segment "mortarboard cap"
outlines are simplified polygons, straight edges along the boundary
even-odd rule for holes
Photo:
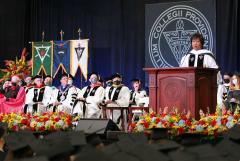
[[[112,75],[112,79],[117,78],[122,78],[122,75],[118,74],[120,73],[116,73]]]
[[[148,139],[145,135],[144,132],[140,132],[138,133],[130,133],[128,134],[133,141],[134,142],[136,142],[146,144],[148,143]]]
[[[3,137],[8,128],[8,123],[6,122],[0,122],[0,138]]]
[[[52,78],[52,76],[50,75],[46,75],[45,78]]]
[[[68,136],[70,140],[72,146],[82,146],[87,144],[87,143],[84,132],[82,131],[69,131],[68,134]]]
[[[236,141],[240,141],[240,124],[235,124],[234,127],[231,128],[228,133],[228,137],[233,140]]]
[[[43,77],[39,75],[35,75],[33,78],[33,80],[38,79],[36,78],[41,78],[42,80]]]
[[[229,160],[239,160],[240,156],[239,149],[240,149],[240,145],[230,140],[226,139],[224,139],[215,146],[216,150],[220,153],[220,155],[226,158],[229,158]]]
[[[18,133],[11,133],[5,136],[5,138],[6,144],[8,148],[9,149],[13,151],[13,152],[16,151],[26,148],[28,146],[27,142],[23,140],[23,139],[19,137]]]
[[[119,138],[119,136],[125,134],[125,132],[121,131],[107,131],[107,137],[106,135],[107,140],[113,140],[117,141]]]
[[[105,82],[110,81],[112,81],[112,77],[106,77],[105,80]]]
[[[108,155],[114,155],[119,152],[121,151],[121,150],[117,144],[115,143],[113,143],[107,146],[100,150],[102,151],[102,152],[107,154]]]
[[[140,160],[153,161],[159,160],[164,161],[168,161],[170,160],[167,155],[163,154],[162,152],[158,151],[146,144],[138,144],[136,143],[131,150],[127,151],[127,153],[135,156]]]
[[[140,161],[138,158],[132,155],[130,155],[124,152],[121,152],[117,153],[113,155],[112,156],[113,159],[117,161],[124,161],[122,160],[129,161]]]
[[[0,127],[0,138],[2,138],[4,136],[5,132],[5,131],[4,127]]]
[[[206,158],[206,159],[211,157],[211,158],[215,157],[219,157],[220,155],[219,153],[212,145],[208,144],[202,144],[200,145],[188,147],[186,149],[187,152],[193,153],[199,157],[197,158]]]
[[[13,153],[14,158],[16,158],[31,157],[33,154],[33,152],[28,143],[25,139],[29,136],[25,135],[19,135],[19,133],[11,133],[5,136],[6,148],[6,149],[12,151]]]
[[[69,74],[68,73],[68,78],[71,78],[73,81],[74,79],[73,75]]]
[[[68,77],[68,74],[64,72],[62,74],[58,74],[59,79],[62,79],[64,77]]]
[[[91,72],[93,73],[89,73],[88,76],[90,79],[91,75],[96,75],[99,81],[101,79],[100,75],[96,72]]]
[[[50,141],[55,141],[68,139],[68,134],[66,132],[62,131],[55,131],[57,132],[53,132],[45,136],[44,139]]]
[[[202,143],[202,141],[205,136],[206,135],[200,134],[196,134],[192,133],[194,134],[189,133],[185,133],[183,134],[182,134],[178,136],[175,138],[177,142],[183,145],[187,146],[196,145]]]
[[[15,161],[49,161],[49,159],[45,156],[33,156],[35,157],[27,158],[12,160]]]
[[[166,138],[168,138],[168,130],[170,129],[166,128],[152,128],[151,131],[152,131],[151,134],[151,138],[152,140],[156,140]]]
[[[74,150],[74,149],[71,144],[69,140],[52,140],[48,140],[42,139],[44,140],[35,140],[34,142],[30,143],[30,146],[35,153],[36,153],[36,156],[47,156],[49,158],[58,157],[63,155],[68,154]]]
[[[178,149],[182,146],[177,143],[171,140],[162,140],[160,141],[155,144],[156,143],[150,144],[148,145],[155,149],[159,151],[166,152],[167,152]]]
[[[112,157],[104,153],[100,150],[98,150],[90,146],[86,146],[81,152],[76,155],[76,157],[75,161],[115,161],[115,160],[111,158]]]
[[[172,152],[169,152],[168,155],[170,157],[172,161],[192,161],[197,160],[197,156],[196,154],[183,151],[176,151]]]
[[[140,80],[141,79],[135,78],[130,81],[132,82],[140,82]]]
[[[103,142],[98,134],[94,133],[92,134],[91,134],[86,137],[87,143],[93,146],[97,146],[103,143]]]

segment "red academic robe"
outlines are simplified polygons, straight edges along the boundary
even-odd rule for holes
[[[21,86],[19,90],[16,98],[9,98],[7,101],[6,98],[3,94],[0,93],[0,113],[4,113],[4,114],[13,112],[16,113],[21,113],[22,111],[22,109],[25,103],[26,94],[24,88],[22,87]]]

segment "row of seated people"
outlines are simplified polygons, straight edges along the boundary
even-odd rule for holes
[[[227,110],[233,111],[234,112],[238,105],[239,107],[240,103],[240,77],[239,73],[235,72],[237,73],[231,74],[233,73],[224,73],[223,78],[222,85],[221,83],[218,87],[218,91],[217,98],[218,104],[220,108],[224,108]]]
[[[52,80],[51,76],[46,76],[44,80],[39,74],[34,77],[28,77],[24,79],[26,85],[22,87],[19,84],[20,80],[17,76],[13,76],[12,80],[6,81],[3,85],[0,90],[1,95],[0,106],[0,113],[17,112],[21,111],[32,114],[36,112],[42,112],[51,111],[55,112],[62,111],[75,115],[75,114],[79,115],[84,118],[100,118],[102,114],[102,107],[119,107],[142,106],[148,106],[149,98],[148,98],[145,90],[141,89],[141,83],[139,79],[133,79],[132,84],[133,90],[129,90],[129,88],[122,83],[122,76],[117,73],[111,76],[112,77],[105,81],[106,87],[100,82],[100,78],[97,73],[93,73],[89,75],[89,80],[90,84],[82,89],[80,89],[72,85],[73,79],[72,75],[66,74],[62,74],[60,80],[61,85],[57,88],[52,85]],[[118,122],[120,114],[120,111],[116,111],[112,114],[108,114],[109,118],[113,119],[114,122]],[[6,107],[6,103],[10,103],[10,105]]]

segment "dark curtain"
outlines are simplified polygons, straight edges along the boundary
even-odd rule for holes
[[[237,0],[216,0],[216,14],[217,18],[216,23],[216,32],[217,46],[216,44],[217,52],[217,60],[221,68],[221,71],[229,72],[233,72],[237,71],[240,72],[240,38],[240,29],[240,18],[239,1]]]
[[[170,2],[166,0],[20,0],[6,0],[0,2],[0,53],[1,67],[3,67],[3,59],[14,59],[21,51],[23,47],[27,47],[30,52],[31,48],[29,41],[37,41],[41,40],[41,32],[45,30],[45,40],[60,40],[60,30],[64,30],[64,40],[75,39],[79,38],[77,31],[79,27],[82,29],[81,38],[90,38],[89,51],[89,72],[94,71],[99,73],[102,77],[106,77],[116,72],[121,73],[124,77],[124,83],[129,85],[132,78],[137,77],[144,81],[145,75],[143,69],[145,60],[144,53],[145,49],[144,45],[145,37],[144,31],[145,21],[145,4],[151,3]],[[216,8],[217,18],[217,59],[222,71],[240,71],[240,66],[238,66],[240,60],[239,51],[239,34],[238,30],[239,26],[239,7],[238,0],[216,0],[217,4]],[[80,84],[79,78],[75,81]]]

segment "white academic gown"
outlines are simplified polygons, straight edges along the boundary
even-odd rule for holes
[[[204,55],[203,67],[208,68],[213,68],[217,69],[218,67],[218,66],[215,60],[212,56],[206,55]],[[208,50],[204,49],[198,50],[194,50],[194,49],[189,52],[195,55],[195,58],[194,67],[197,67],[198,55],[206,53],[210,54],[214,56],[212,52]],[[181,60],[180,67],[189,67],[189,62],[190,54],[186,54],[188,55],[183,56]]]
[[[43,97],[42,101],[38,101],[41,102],[42,102],[43,105],[38,105],[37,112],[41,113],[46,111],[47,109],[47,105],[48,107],[51,97],[52,96],[48,94],[51,93],[52,89],[50,87],[46,86],[45,86],[41,88],[38,88],[34,87],[29,90],[26,96],[26,99],[25,104],[29,105],[27,107],[27,113],[32,113],[33,111],[33,105],[37,103],[34,100],[34,92],[36,92],[35,97],[36,95],[36,100],[39,100],[40,94],[41,96],[41,91],[43,91]],[[44,91],[40,89],[42,89],[45,88],[45,90]]]
[[[47,109],[48,111],[53,112],[53,107],[50,105],[57,101],[57,97],[59,90],[54,86],[47,86],[51,88],[51,93],[49,93],[50,97],[50,100],[49,105]]]
[[[145,90],[135,91],[131,90],[130,93],[130,98],[131,96],[131,92],[132,94],[132,99],[129,101],[135,101],[135,104],[132,104],[131,107],[136,107],[143,106],[143,104],[145,108],[145,105],[144,100],[146,99],[147,95]]]
[[[108,106],[106,107],[127,107],[129,106],[130,94],[129,88],[125,86],[122,86],[122,87],[120,91],[117,99],[111,103],[106,105]],[[114,110],[113,113],[107,112],[107,117],[111,119],[116,123],[118,123],[118,120],[121,114],[122,113],[118,110]],[[117,88],[118,87],[114,87],[110,97],[109,99],[109,92],[111,88],[107,88],[106,91],[105,95],[106,101],[111,100],[112,100],[114,95]]]
[[[105,92],[105,89],[101,86],[100,86],[96,89],[95,93],[93,92],[94,88],[95,87],[91,87],[87,95],[85,104],[86,108],[85,115],[83,113],[83,109],[84,103],[80,101],[79,100],[74,108],[73,113],[77,113],[81,116],[79,117],[90,118],[99,118],[101,114],[101,110],[99,106],[99,104],[103,101]],[[78,98],[83,98],[85,93],[88,88],[88,86],[87,86],[83,88],[79,94],[78,92]]]
[[[223,98],[224,94],[228,92],[227,87],[227,85],[229,89],[230,83],[228,84],[222,84],[218,85],[217,96],[217,103],[218,107],[222,108],[223,107],[223,103],[224,99]]]
[[[189,52],[190,53],[195,55],[194,67],[197,67],[198,60],[198,56],[201,54],[207,53],[207,54],[204,55],[203,66],[205,68],[212,68],[217,69],[219,68],[214,58],[212,57],[214,57],[212,52],[206,49],[196,50],[195,51],[194,49]],[[189,67],[189,64],[190,54],[186,54],[181,60],[180,67]],[[221,86],[222,78],[222,74],[221,76],[220,70],[217,74],[217,84],[220,86]],[[221,88],[221,87],[219,87],[217,88]],[[206,55],[209,54],[211,54],[209,55]],[[210,55],[212,55],[211,57]]]
[[[77,96],[77,92],[75,87],[71,85],[69,85],[63,90],[61,90],[59,86],[57,93],[55,90],[54,95],[53,101],[50,102],[52,103],[57,102],[57,101],[61,103],[61,105],[58,105],[56,109],[57,112],[61,111],[71,114],[72,112],[73,106]]]

